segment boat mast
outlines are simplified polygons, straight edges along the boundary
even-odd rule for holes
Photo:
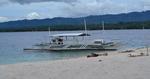
[[[102,22],[102,31],[106,30],[105,29],[105,24],[103,20]]]
[[[50,26],[48,29],[49,33],[49,37],[51,35],[50,30]]]
[[[87,36],[87,29],[86,20],[84,18],[84,24],[86,36]]]
[[[50,31],[50,27],[48,28],[49,34],[49,42],[51,42],[50,38],[51,32]]]
[[[102,36],[105,36],[105,24],[103,20],[102,23]],[[105,37],[102,38],[105,39]]]
[[[144,30],[145,29],[144,24],[142,29]]]
[[[88,36],[87,29],[86,20],[84,18],[84,28],[86,36],[85,34],[86,38]],[[85,42],[85,45],[87,41],[83,38]]]

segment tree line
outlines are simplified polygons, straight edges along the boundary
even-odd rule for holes
[[[10,32],[14,31],[12,32],[25,31],[47,31],[49,27],[51,30],[52,31],[65,31],[80,30],[84,30],[84,25],[82,24],[74,25],[76,24],[72,25],[64,25],[58,24],[60,25],[54,25],[50,26],[48,25],[32,26],[20,28],[6,29],[0,29],[0,32]],[[150,21],[144,21],[142,22],[126,22],[110,23],[105,23],[105,30],[118,30],[133,29],[150,29]],[[87,22],[87,30],[102,30],[103,28],[101,23],[97,24],[88,24]]]

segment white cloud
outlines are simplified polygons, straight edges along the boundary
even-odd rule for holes
[[[140,3],[141,5],[139,6],[143,7],[143,10],[150,10],[150,1],[148,0],[141,0]]]
[[[42,17],[36,12],[31,12],[33,13],[29,13],[26,17],[26,19],[40,19]]]
[[[68,0],[10,0],[18,3],[9,2],[9,4],[4,6],[1,6],[0,9],[0,16],[6,16],[10,18],[12,19],[10,20],[21,19],[40,19],[45,18],[62,17],[81,17],[91,15],[95,15],[112,14],[125,13],[129,12],[140,11],[150,10],[150,1],[148,0],[70,0],[72,1]],[[0,4],[1,4],[9,0],[0,0]],[[22,3],[23,1],[24,5],[21,5],[21,1]],[[19,2],[20,4],[18,4]],[[28,16],[25,16],[26,15]]]
[[[0,0],[0,6],[8,4],[10,2],[7,0]]]
[[[6,17],[0,17],[0,22],[5,22],[10,20]]]
[[[43,2],[67,2],[68,3],[76,1],[77,0],[9,0],[9,1],[18,3],[23,4],[38,3]]]
[[[67,14],[67,17],[79,17],[91,15],[97,15],[112,14],[126,13],[130,12],[139,11],[150,10],[150,1],[144,0],[135,1],[131,0],[121,1],[123,0],[115,0],[117,1],[113,0],[77,0],[79,1],[69,4],[68,3],[66,7],[66,4],[61,11],[63,12],[61,13]]]
[[[65,12],[65,14],[68,14],[68,17],[78,17],[91,15],[95,15],[110,14],[114,14],[118,13],[127,12],[127,9],[128,5],[122,3],[118,3],[120,4],[114,2],[111,0],[78,0],[78,1],[71,4],[68,4],[68,6],[64,6],[63,12]]]

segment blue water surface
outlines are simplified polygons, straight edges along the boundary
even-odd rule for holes
[[[48,38],[48,32],[46,31],[44,32],[1,32],[0,35],[0,64],[11,64],[23,62],[43,61],[50,60],[56,60],[61,59],[74,58],[84,56],[94,51],[79,51],[73,52],[75,51],[69,52],[71,51],[67,52],[63,51],[63,52],[42,51],[24,51],[23,48],[27,48],[37,43],[49,41]],[[91,34],[91,37],[87,40],[99,39],[99,38],[108,40],[112,40],[121,42],[121,44],[120,49],[135,48],[142,47],[150,44],[150,30],[109,30],[103,31],[97,30],[95,31],[89,31],[87,32]],[[51,34],[66,33],[83,32],[81,31],[53,31],[55,32],[51,32]]]

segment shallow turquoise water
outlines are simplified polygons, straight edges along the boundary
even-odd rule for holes
[[[23,51],[23,48],[31,47],[33,45],[37,43],[48,41],[48,32],[2,32],[4,33],[0,33],[0,64],[8,64],[24,62],[38,61],[53,60],[62,59],[79,57],[84,56],[94,51],[89,51],[65,52],[59,52],[41,51]],[[89,31],[89,32],[92,36],[93,37],[88,39],[90,40],[99,38],[112,40],[116,40],[120,42],[121,42],[122,47],[121,45],[120,49],[131,48],[143,47],[144,46],[150,44],[150,31],[148,30],[107,30],[104,32],[98,30],[96,31]],[[56,32],[52,32],[52,34],[62,33],[79,32],[81,31],[58,31],[60,32],[54,31]]]

